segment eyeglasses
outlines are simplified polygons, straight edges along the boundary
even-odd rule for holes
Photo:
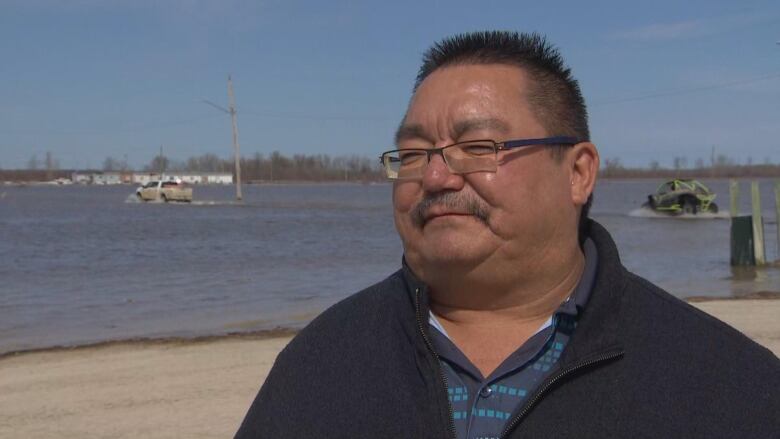
[[[461,142],[438,148],[412,148],[393,150],[382,153],[380,159],[388,179],[421,179],[432,155],[437,153],[441,155],[451,173],[464,174],[474,172],[496,172],[498,164],[497,153],[501,151],[530,146],[546,145],[572,146],[580,142],[575,137],[558,136],[545,138],[514,140],[499,142],[491,140],[477,140]]]

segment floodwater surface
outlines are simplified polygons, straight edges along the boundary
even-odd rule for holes
[[[402,249],[392,222],[391,185],[246,185],[243,204],[232,201],[233,187],[196,187],[194,204],[136,203],[131,186],[0,186],[0,352],[141,337],[198,336],[303,326],[329,305],[386,277],[401,266]],[[737,296],[759,291],[780,291],[780,269],[734,270],[729,266],[729,220],[722,214],[691,218],[671,218],[637,210],[660,180],[605,181],[598,184],[592,216],[613,234],[625,266],[680,297],[697,296]],[[766,227],[767,257],[777,259],[776,230],[770,183],[765,181],[762,187]],[[728,211],[728,181],[707,182],[717,193],[722,212]],[[747,185],[743,183],[742,212],[748,212]]]

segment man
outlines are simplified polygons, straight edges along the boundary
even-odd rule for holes
[[[585,105],[578,86],[556,50],[537,34],[489,32],[460,35],[440,42],[426,53],[406,115],[396,134],[396,150],[381,155],[387,176],[393,180],[394,221],[404,246],[404,267],[389,278],[335,305],[312,322],[282,351],[238,432],[236,438],[435,438],[644,437],[653,438],[778,437],[780,433],[780,360],[728,326],[678,300],[623,268],[608,232],[586,217],[599,163],[597,148],[590,142]]]

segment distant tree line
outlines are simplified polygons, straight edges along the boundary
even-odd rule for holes
[[[29,158],[25,169],[20,169],[6,170],[0,169],[0,182],[7,181],[17,182],[22,181],[51,181],[60,178],[70,178],[72,171],[64,170],[60,170],[60,162],[55,158],[51,152],[46,152],[45,158],[39,158],[37,154],[34,154]]]
[[[53,171],[60,168],[59,161],[55,158],[51,152],[47,152],[44,159],[38,158],[37,154],[33,154],[30,158],[27,163],[27,169],[32,170],[37,170],[41,169],[49,171]]]
[[[16,169],[8,170],[0,169],[0,185],[3,182],[41,182],[50,181],[61,178],[69,179],[72,174],[73,170],[47,170]]]
[[[724,155],[719,155],[712,158],[709,165],[705,164],[704,160],[700,158],[696,160],[693,167],[689,167],[687,157],[675,157],[672,161],[672,167],[665,167],[657,161],[652,161],[648,167],[630,167],[624,166],[619,158],[607,158],[603,160],[600,172],[600,177],[605,178],[717,178],[780,177],[780,165],[772,164],[768,159],[762,164],[754,164],[750,158],[743,164],[739,164],[734,160]]]
[[[374,181],[383,179],[383,173],[378,160],[356,155],[331,157],[325,154],[308,155],[296,154],[290,158],[275,150],[268,156],[257,152],[252,157],[242,157],[240,161],[242,180],[247,182],[276,181]],[[169,172],[234,172],[234,159],[221,158],[213,154],[205,154],[182,161],[176,161],[160,155],[156,156],[143,169],[148,172],[158,172],[162,170]]]
[[[379,181],[385,179],[378,159],[355,155],[332,157],[326,154],[307,155],[303,154],[296,154],[290,157],[275,151],[268,156],[258,153],[240,159],[243,182],[300,181]],[[205,154],[180,161],[161,155],[156,156],[139,171],[154,173],[163,172],[211,172],[234,173],[234,160],[230,158],[221,158],[214,154]],[[75,170],[60,170],[58,161],[48,152],[45,161],[39,160],[35,154],[28,161],[26,169],[4,170],[0,169],[0,181],[49,181],[58,178],[69,178]],[[135,172],[128,165],[126,158],[121,160],[109,156],[104,159],[101,169],[87,169],[80,172]]]

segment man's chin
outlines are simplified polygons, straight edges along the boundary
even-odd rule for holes
[[[460,239],[436,240],[426,245],[417,252],[419,263],[432,267],[447,268],[452,268],[475,265],[483,261],[489,256],[490,252],[482,245],[477,241],[476,237],[472,236],[470,237],[460,237]]]

